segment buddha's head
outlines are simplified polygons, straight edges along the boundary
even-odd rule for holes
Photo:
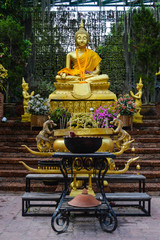
[[[75,34],[75,40],[76,46],[80,46],[83,45],[87,46],[89,41],[89,36],[88,32],[84,29],[83,25],[83,21],[81,19],[81,23],[80,28]]]

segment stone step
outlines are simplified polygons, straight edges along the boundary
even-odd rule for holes
[[[153,160],[154,158],[154,160],[158,159],[159,161],[160,157],[160,153],[154,154],[152,152],[150,153],[140,153],[140,151],[137,155],[136,152],[134,155],[132,151],[129,152],[131,153],[127,152],[128,153],[124,152],[123,155],[119,156],[118,155],[116,159],[121,159],[123,162],[123,160],[127,160],[134,157],[139,157],[139,160],[151,159]]]
[[[36,141],[36,136],[27,136],[21,135],[17,136],[13,135],[11,136],[1,135],[0,138],[1,138],[1,142],[0,143],[8,144],[9,143],[13,143],[11,144],[16,143],[14,144],[19,143],[23,142],[22,143],[22,144],[26,143],[25,144],[31,143],[32,144],[34,143],[35,145]]]
[[[147,143],[143,142],[145,143],[141,142],[134,142],[134,147],[136,148],[140,147],[145,149],[148,148],[160,148],[160,142],[145,142]]]
[[[138,183],[109,183],[108,187],[104,189],[107,191],[105,192],[134,192],[138,191]],[[7,181],[3,180],[5,181],[1,181],[0,187],[0,191],[20,191],[25,192],[26,188],[25,187],[25,179],[24,181],[14,182]],[[37,183],[32,183],[31,186],[31,191],[36,192],[56,192],[61,190],[62,188],[62,186],[61,185],[55,186],[48,186],[41,182]],[[160,190],[160,183],[146,183],[145,190],[146,188],[146,192],[151,192],[152,195],[152,192],[159,192]],[[95,191],[95,192],[99,190],[96,187],[95,189],[93,184],[93,188]]]
[[[27,150],[22,146],[15,147],[9,146],[2,146],[4,147],[0,147],[0,151],[1,153],[5,152],[3,153],[7,152],[11,153],[15,153],[22,152],[20,153],[27,152]],[[32,147],[32,150],[37,151],[38,151],[36,147]]]
[[[155,114],[150,115],[152,114],[149,115],[145,114],[143,116],[143,120],[147,120],[150,119],[148,120],[152,119],[150,120],[156,119],[154,120],[159,119],[159,115]]]
[[[160,130],[156,130],[154,131],[146,129],[147,130],[134,129],[136,130],[130,131],[132,130],[127,130],[127,131],[132,137],[133,138],[137,136],[138,137],[140,137],[141,135],[141,137],[145,135],[148,137],[150,137],[150,135],[153,135],[155,137],[159,136],[160,138]]]
[[[140,138],[136,138],[134,142],[135,143],[160,143],[160,138],[154,137],[155,138],[145,137],[147,138],[138,137]]]
[[[25,177],[29,172],[28,170],[22,169],[0,169],[0,177]],[[138,173],[143,175],[147,177],[145,178],[160,178],[160,171],[156,170],[153,171],[140,169],[140,170],[137,171],[136,169],[132,170],[133,169],[130,169],[126,172],[129,174],[136,174]]]
[[[154,154],[159,154],[160,152],[160,148],[135,148],[135,154],[141,154],[139,153],[149,154],[153,153]],[[132,153],[132,151],[133,150],[129,149],[124,153]]]
[[[147,120],[143,121],[143,123],[138,123],[140,124],[136,123],[137,124],[133,123],[133,127],[137,128],[135,129],[150,127],[155,128],[156,127],[160,127],[160,121],[159,120],[155,121],[154,119],[154,121],[150,120]]]

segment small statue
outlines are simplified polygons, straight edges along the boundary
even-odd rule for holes
[[[58,125],[54,123],[53,120],[49,120],[51,119],[47,120],[43,125],[43,128],[39,133],[36,138],[37,143],[37,147],[40,152],[50,152],[53,141],[54,130],[53,128]]]
[[[109,78],[108,79],[108,75],[104,74],[103,75],[99,75],[100,71],[100,63],[102,59],[101,59],[97,53],[89,49],[88,50],[89,35],[87,31],[83,28],[83,22],[81,19],[81,23],[80,28],[75,34],[76,51],[68,53],[66,59],[66,68],[63,69],[59,71],[57,76],[56,77],[57,82],[65,83],[68,82],[72,82],[76,83],[81,81],[90,83],[93,82],[107,82]],[[71,63],[73,63],[73,69],[71,69]]]
[[[23,93],[22,91],[23,99],[24,115],[20,116],[22,117],[22,120],[20,121],[25,122],[30,122],[30,120],[31,114],[27,113],[26,110],[28,106],[28,103],[31,97],[32,96],[34,95],[34,91],[32,91],[30,95],[28,92],[29,88],[28,85],[29,84],[25,82],[24,77],[22,79],[22,85]]]
[[[142,80],[141,77],[139,83],[137,83],[137,88],[138,92],[134,95],[134,94],[131,90],[130,92],[131,96],[135,99],[136,108],[136,112],[133,116],[133,122],[138,123],[142,123],[142,117],[143,117],[140,113],[142,105],[142,99],[141,101],[142,95],[142,89],[143,87]]]

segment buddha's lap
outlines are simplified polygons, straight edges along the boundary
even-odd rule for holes
[[[98,81],[102,82],[100,81],[108,81],[109,78],[107,74],[101,74],[103,75],[98,75],[92,76],[94,75],[89,76],[89,74],[86,78],[85,81],[90,82],[95,81],[99,82]],[[59,75],[57,75],[56,78],[57,82],[65,82],[63,83],[71,81],[78,82],[82,79],[78,76],[73,76],[69,75],[64,78],[63,78]]]

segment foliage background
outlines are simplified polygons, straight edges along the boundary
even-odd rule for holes
[[[134,11],[132,16],[132,20],[130,36],[130,44],[132,55],[132,62],[134,66],[134,71],[137,83],[142,76],[143,86],[144,99],[146,103],[151,101],[151,97],[154,93],[155,87],[155,73],[158,72],[160,61],[160,21],[156,20],[153,10],[142,6],[142,8]]]
[[[31,53],[31,45],[32,45],[30,41],[24,38],[23,13],[24,13],[23,4],[22,6],[23,1],[15,0],[16,1],[8,0],[0,0],[0,56],[1,54],[0,62],[8,71],[8,76],[6,94],[6,101],[15,102],[22,98],[21,81],[22,83],[23,70]]]

